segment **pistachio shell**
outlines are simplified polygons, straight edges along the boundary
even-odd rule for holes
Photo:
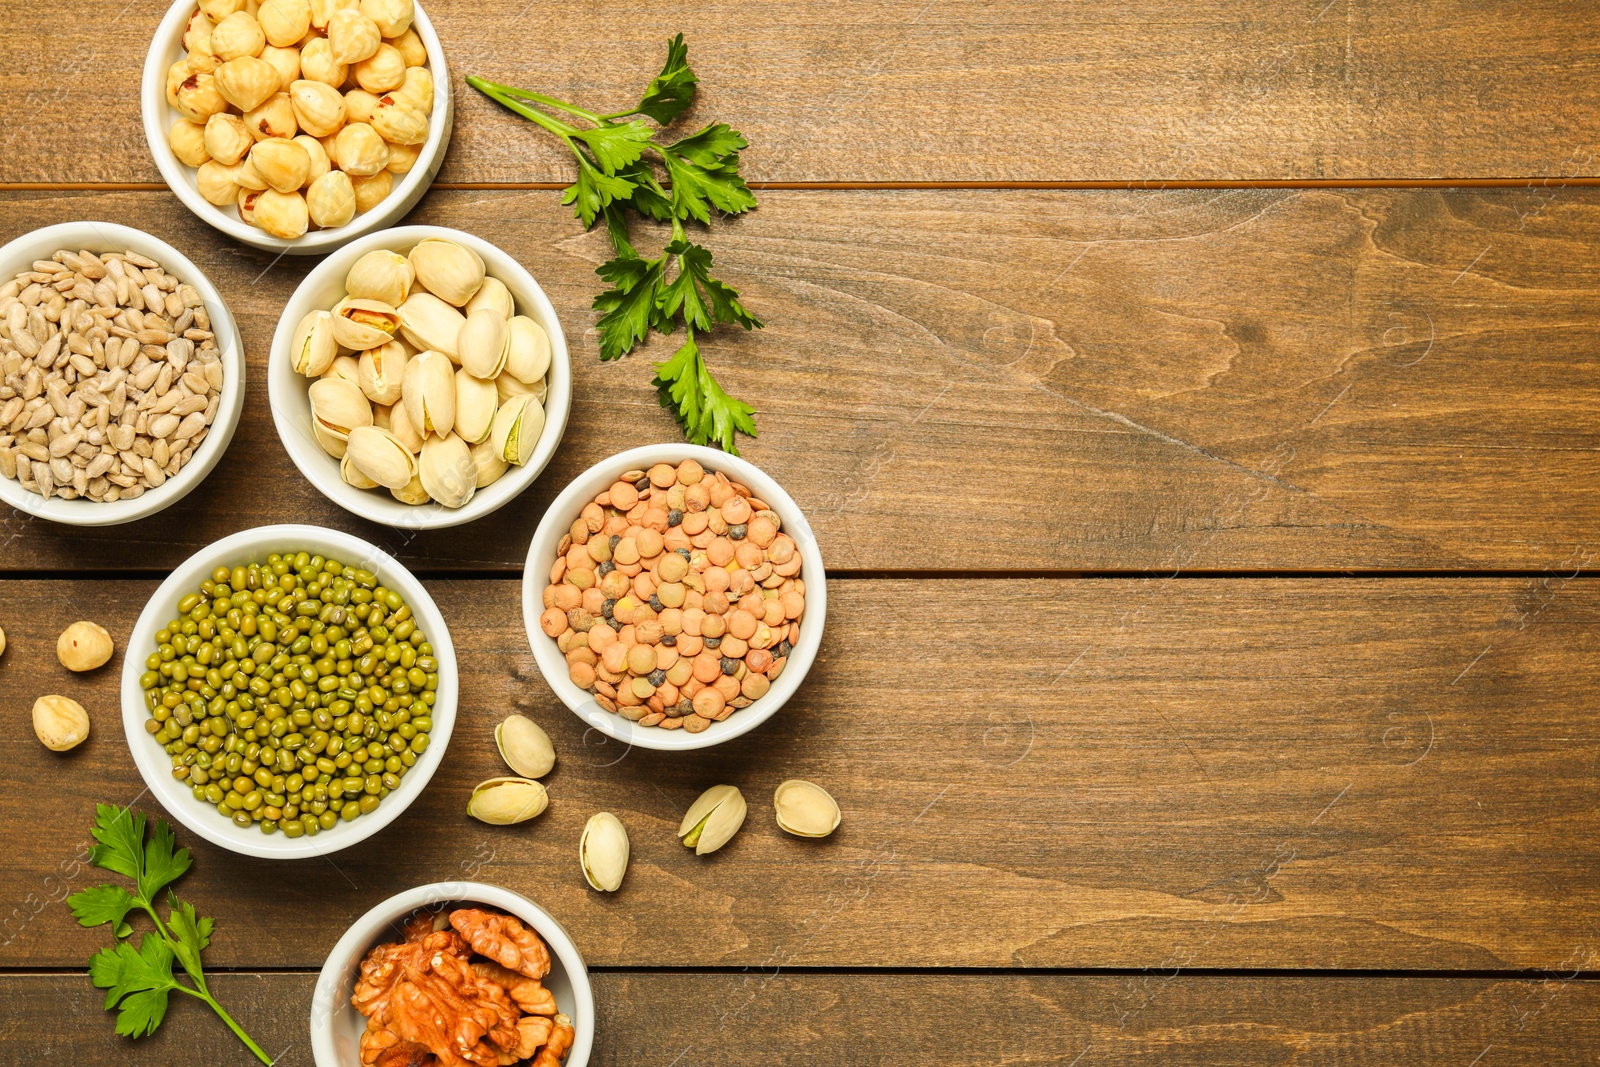
[[[342,461],[343,457],[347,454],[346,441],[344,437],[337,436],[325,429],[318,422],[313,421],[312,426],[313,437],[321,448],[331,456]]]
[[[428,503],[430,499],[422,485],[419,477],[413,479],[402,489],[391,490],[391,495],[400,502],[412,505],[422,505]]]
[[[278,90],[280,78],[277,69],[267,62],[252,55],[247,55],[224,62],[215,71],[216,88],[226,102],[245,112],[252,111],[273,96]]]
[[[510,825],[531,819],[542,813],[548,805],[548,794],[539,782],[524,778],[506,776],[488,779],[474,788],[466,810],[471,817],[492,825]]]
[[[374,489],[379,488],[379,483],[365,475],[352,461],[348,449],[341,458],[339,467],[342,480],[356,488],[363,489]]]
[[[457,350],[461,366],[473,375],[491,381],[500,374],[505,365],[507,354],[508,328],[506,320],[496,310],[481,308],[467,316],[458,337]]]
[[[390,431],[369,425],[351,429],[348,436],[346,459],[376,484],[391,489],[402,489],[419,473],[417,460]]]
[[[465,319],[459,310],[430,292],[414,289],[399,308],[401,333],[418,349],[442,352],[452,363],[459,363],[457,343]]]
[[[359,386],[359,364],[357,359],[349,355],[337,355],[328,370],[321,377],[326,378],[338,378]]]
[[[748,810],[741,792],[732,785],[719,785],[706,790],[691,806],[681,822],[678,835],[686,847],[694,848],[697,855],[704,855],[719,849],[729,841],[742,825]]]
[[[414,273],[407,258],[389,249],[374,249],[358,259],[348,272],[345,283],[349,297],[379,300],[398,308],[407,300],[414,279]]]
[[[538,382],[548,371],[551,358],[551,344],[548,334],[538,322],[527,316],[516,316],[509,321],[506,357],[504,370],[523,383],[531,385]]]
[[[310,377],[318,377],[329,369],[338,353],[338,346],[333,334],[333,316],[329,311],[317,309],[307,313],[297,326],[291,343],[290,354],[294,371]]]
[[[469,373],[465,367],[455,373],[456,395],[456,413],[454,431],[470,444],[475,445],[488,439],[498,404],[498,394],[494,383],[477,377]]]
[[[358,383],[364,394],[375,404],[391,405],[400,399],[404,369],[409,359],[402,341],[395,340],[377,348],[364,351],[358,361]]]
[[[397,310],[390,304],[380,301],[347,297],[335,306],[333,327],[335,338],[343,347],[360,351],[379,347],[391,341],[398,328],[400,319]]]
[[[309,392],[313,420],[317,426],[331,436],[341,440],[347,439],[350,431],[356,427],[372,425],[371,405],[355,383],[336,377],[323,377],[312,383]]]
[[[423,487],[434,500],[448,508],[459,508],[469,502],[476,489],[477,469],[471,458],[469,446],[455,432],[442,436],[430,436],[425,439],[418,462],[418,471]]]
[[[545,419],[542,404],[531,395],[513,396],[504,403],[496,414],[491,429],[491,439],[498,454],[508,463],[523,465],[531,458],[543,428]]]
[[[556,758],[552,743],[546,732],[530,719],[520,715],[511,715],[495,727],[495,740],[502,758],[513,771],[528,778],[541,778],[552,770]]]
[[[442,436],[451,432],[455,418],[455,393],[454,368],[445,356],[435,351],[423,351],[407,363],[402,379],[402,398],[412,425],[425,440],[430,434]]]
[[[487,308],[497,311],[508,323],[514,316],[514,300],[506,286],[498,279],[486,275],[479,290],[464,307],[465,314],[469,316],[480,309]]]
[[[509,469],[509,465],[494,450],[492,441],[486,439],[472,446],[471,453],[477,472],[476,487],[481,489],[495,482]]]
[[[477,253],[455,242],[436,238],[427,238],[413,247],[409,255],[419,283],[435,296],[458,308],[466,304],[480,287],[485,276],[485,265]]]
[[[610,812],[600,812],[589,819],[580,838],[579,857],[584,876],[591,887],[604,892],[614,892],[620,887],[625,875],[629,859],[629,840],[625,829],[619,819]]]
[[[525,395],[538,395],[538,387],[520,381],[506,371],[495,379],[496,390],[501,404],[505,403],[513,397]]]
[[[397,402],[390,407],[388,428],[401,443],[414,455],[420,452],[423,442],[423,438],[413,425],[403,402]]]
[[[789,779],[780,784],[774,794],[776,819],[780,829],[797,836],[816,838],[828,837],[840,824],[842,817],[838,804],[826,790],[808,781],[797,779]]]

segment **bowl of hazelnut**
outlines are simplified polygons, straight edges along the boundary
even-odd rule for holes
[[[420,5],[409,0],[176,0],[157,29],[142,74],[142,115],[146,138],[163,179],[198,218],[241,242],[276,253],[321,254],[397,221],[413,207],[432,183],[446,152],[454,119],[450,79],[440,43]]]

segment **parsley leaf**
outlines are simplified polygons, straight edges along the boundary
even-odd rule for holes
[[[144,859],[144,837],[145,815],[109,805],[97,805],[97,820],[92,833],[98,844],[90,848],[90,860],[95,865],[136,880],[142,878]]]
[[[727,157],[734,156],[732,162],[737,163],[737,153],[747,147],[748,143],[739,132],[722,123],[713,123],[693,135],[679,140],[668,146],[667,150],[702,166],[720,166],[729,161]]]
[[[707,166],[675,154],[668,148],[663,151],[662,158],[671,182],[670,189],[673,210],[679,218],[691,217],[703,223],[709,223],[708,203],[719,210],[731,214],[741,213],[755,206],[756,200],[737,170],[736,158],[729,164]]]
[[[691,328],[684,344],[668,361],[654,365],[657,385],[663,405],[672,409],[689,440],[697,444],[715,444],[731,454],[738,455],[735,445],[735,430],[756,437],[752,407],[728,395],[711,374],[700,353]]]
[[[97,987],[109,989],[104,1006],[108,1010],[120,1006],[116,1027],[117,1034],[137,1038],[153,1032],[160,1025],[166,1010],[169,990],[179,987],[172,974],[173,953],[165,940],[156,934],[145,934],[137,951],[129,942],[122,942],[98,952],[90,959],[89,970],[92,983]]]
[[[83,891],[68,898],[68,903],[74,916],[82,926],[93,927],[115,922],[120,930],[128,912],[139,905],[134,896],[121,886],[103,885]]]
[[[167,924],[176,941],[174,951],[187,972],[194,974],[201,970],[200,958],[202,950],[209,944],[214,922],[208,917],[199,917],[194,906],[169,895],[170,910]]]
[[[624,355],[646,336],[655,318],[658,288],[662,277],[664,259],[645,260],[635,255],[624,255],[604,263],[596,272],[613,286],[596,296],[592,306],[603,313],[596,325],[600,335],[600,353],[602,360],[614,360]]]
[[[564,191],[561,203],[565,205],[576,204],[574,213],[587,227],[592,226],[602,210],[615,201],[627,200],[635,191],[635,186],[629,179],[600,172],[583,153],[577,151],[578,167],[578,180]]]
[[[651,129],[642,122],[635,121],[622,125],[608,123],[578,131],[575,135],[590,148],[598,166],[609,176],[638,161],[652,135]]]
[[[707,332],[716,324],[737,322],[747,329],[760,328],[761,322],[745,310],[737,298],[737,291],[710,276],[708,271],[712,265],[712,253],[702,246],[679,239],[667,245],[666,254],[676,257],[678,274],[670,284],[663,286],[657,301],[659,317],[667,323],[662,332],[672,332],[670,319],[681,314],[686,325]]]
[[[646,115],[662,125],[668,125],[691,104],[698,79],[687,63],[687,47],[680,32],[675,38],[668,42],[668,55],[661,72],[650,82],[635,113]]]
[[[139,895],[144,901],[153,902],[160,891],[187,871],[190,865],[190,856],[186,849],[175,849],[175,835],[170,825],[164,819],[157,819],[152,826],[149,840],[144,845],[144,870],[138,881]]]

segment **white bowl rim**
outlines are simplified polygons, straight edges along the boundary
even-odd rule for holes
[[[496,885],[469,881],[446,881],[426,884],[398,893],[375,905],[352,923],[330,952],[319,973],[312,1000],[310,1027],[313,1057],[317,1067],[351,1067],[338,1061],[332,1033],[333,1005],[344,1006],[341,992],[342,972],[351,961],[356,962],[376,944],[381,932],[398,918],[430,905],[455,901],[486,904],[516,916],[533,927],[561,963],[577,1001],[573,1017],[574,1041],[562,1067],[585,1067],[591,1053],[596,1024],[593,992],[585,963],[570,934],[550,913],[523,895]]]
[[[442,760],[453,730],[459,691],[459,679],[453,643],[443,616],[422,583],[394,557],[358,536],[327,528],[303,524],[275,524],[244,530],[207,545],[179,564],[150,596],[128,636],[120,689],[123,725],[129,749],[150,793],[180,824],[214,844],[237,853],[267,859],[293,859],[328,855],[368,839],[398,818],[425,789]],[[170,760],[145,732],[146,711],[140,679],[155,634],[173,613],[158,609],[158,605],[194,589],[221,562],[301,544],[310,539],[336,546],[333,550],[379,574],[383,583],[400,592],[425,629],[441,670],[428,749],[376,811],[313,836],[289,839],[280,832],[267,836],[254,826],[245,831],[193,799],[188,787],[171,778]]]
[[[198,6],[196,0],[174,0],[153,36],[141,77],[141,108],[144,133],[153,158],[164,181],[195,216],[234,239],[259,249],[292,255],[328,253],[352,239],[390,225],[410,211],[432,183],[443,162],[452,133],[454,100],[448,67],[440,41],[420,3],[413,0],[413,24],[428,53],[428,66],[434,80],[435,98],[428,137],[413,168],[395,182],[388,197],[371,210],[355,217],[346,226],[312,231],[292,241],[275,237],[202,198],[194,182],[194,171],[176,158],[166,140],[171,123],[181,116],[166,102],[166,73],[181,52],[182,32]],[[177,49],[162,43],[177,40]]]
[[[568,708],[592,728],[627,745],[661,751],[687,751],[711,747],[754,730],[779,710],[798,690],[819,652],[826,619],[826,576],[817,539],[799,506],[776,481],[748,460],[709,447],[682,443],[661,443],[628,449],[599,461],[573,479],[549,506],[531,541],[523,575],[521,594],[525,627],[541,676]],[[693,458],[709,471],[719,471],[742,483],[779,513],[785,531],[793,535],[802,557],[806,593],[805,628],[783,672],[765,696],[698,734],[640,726],[599,706],[590,695],[569,680],[564,656],[539,626],[543,592],[559,538],[597,490],[583,491],[588,480],[603,475],[615,476],[631,468],[647,469],[657,462],[678,462]]]
[[[184,498],[209,475],[224,454],[237,427],[243,407],[247,379],[242,340],[235,321],[220,292],[200,268],[170,244],[142,230],[121,224],[90,219],[52,224],[18,236],[0,247],[0,282],[14,273],[3,265],[23,248],[51,246],[51,251],[66,248],[96,251],[135,251],[159,262],[162,268],[197,290],[208,313],[224,366],[223,396],[209,433],[187,465],[157,489],[150,489],[136,499],[102,502],[54,497],[48,500],[24,489],[12,479],[0,477],[0,499],[28,515],[67,525],[93,527],[119,525],[155,514]],[[28,255],[27,262],[48,256]]]
[[[382,230],[355,239],[324,260],[301,281],[285,305],[272,339],[267,376],[269,403],[278,436],[300,474],[326,498],[357,517],[407,530],[444,529],[484,518],[512,501],[533,484],[556,454],[569,420],[572,396],[571,362],[565,336],[553,305],[533,275],[509,253],[475,234],[445,226],[411,225]],[[360,256],[379,248],[409,247],[427,238],[443,238],[461,243],[477,252],[493,269],[487,272],[511,288],[507,273],[530,292],[532,308],[522,308],[543,325],[552,343],[544,426],[532,457],[522,467],[511,469],[493,484],[477,491],[465,506],[454,510],[435,503],[408,506],[378,493],[348,485],[338,476],[338,464],[312,439],[308,428],[297,425],[276,397],[282,383],[291,382],[303,391],[311,382],[288,367],[294,330],[309,308],[310,298],[302,296],[336,276],[341,279]]]

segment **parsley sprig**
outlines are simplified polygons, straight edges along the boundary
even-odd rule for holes
[[[94,986],[108,990],[105,1010],[118,1009],[116,1033],[135,1038],[150,1034],[163,1022],[170,992],[177,991],[204,1001],[265,1065],[273,1062],[213,997],[207,987],[200,957],[211,938],[213,919],[199,916],[192,905],[167,892],[168,913],[165,922],[155,908],[161,892],[190,868],[189,851],[177,847],[171,825],[157,818],[146,837],[146,815],[110,805],[98,805],[90,861],[96,866],[133,880],[134,890],[110,883],[89,889],[67,898],[73,914],[85,928],[113,924],[115,944],[96,953],[89,961],[89,975]],[[137,949],[132,943],[132,928],[126,917],[137,908],[148,914],[155,929],[142,935]],[[172,972],[176,961],[194,984],[186,984]]]
[[[577,178],[562,197],[587,229],[602,221],[616,256],[595,270],[610,286],[594,298],[602,360],[620,359],[655,331],[670,335],[682,324],[686,340],[672,358],[653,365],[661,404],[674,412],[688,439],[697,444],[715,444],[736,455],[735,432],[756,436],[752,407],[726,394],[706,365],[695,339],[720,325],[737,324],[750,331],[763,324],[740,303],[737,290],[711,276],[712,253],[688,237],[686,223],[709,225],[713,213],[740,214],[757,205],[739,170],[739,156],[748,143],[739,132],[717,121],[685,137],[668,137],[665,131],[692,102],[697,84],[681,33],[669,42],[666,62],[632,109],[602,115],[545,95],[468,76],[467,82],[506,108],[557,135],[570,147],[577,161]],[[671,237],[656,258],[643,257],[629,238],[629,212],[644,219],[671,224]]]

